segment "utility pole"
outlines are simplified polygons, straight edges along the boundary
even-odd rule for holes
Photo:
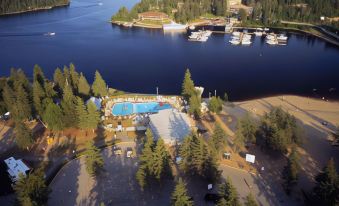
[[[158,97],[158,87],[156,87],[156,92]]]
[[[216,96],[216,89],[215,91],[215,98]]]

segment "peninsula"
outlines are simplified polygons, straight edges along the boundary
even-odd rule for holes
[[[2,0],[0,3],[0,15],[6,15],[22,13],[34,11],[51,9],[55,7],[66,6],[70,4],[70,0]]]

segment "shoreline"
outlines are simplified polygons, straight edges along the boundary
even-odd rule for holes
[[[51,10],[55,8],[61,7],[65,7],[70,5],[70,1],[68,4],[64,4],[56,5],[48,7],[43,7],[37,8],[26,10],[19,11],[6,13],[0,14],[0,17],[5,16],[9,16],[19,14],[34,12],[46,10]]]

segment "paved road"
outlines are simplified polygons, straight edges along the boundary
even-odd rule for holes
[[[298,202],[286,196],[282,188],[279,184],[272,182],[268,182],[261,176],[266,174],[264,173],[257,175],[252,174],[239,169],[228,167],[230,166],[222,165],[220,167],[222,170],[222,175],[225,179],[228,175],[231,179],[233,184],[236,188],[238,192],[241,201],[243,202],[248,194],[251,193],[256,197],[257,202],[261,205],[276,205],[274,206],[282,205],[286,205],[290,206],[297,205],[302,205],[302,202]]]

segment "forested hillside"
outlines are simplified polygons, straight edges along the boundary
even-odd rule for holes
[[[1,0],[0,3],[0,14],[2,14],[18,12],[43,8],[52,7],[62,5],[69,4],[69,0]]]
[[[242,3],[254,8],[253,9],[253,13],[249,15],[248,20],[267,25],[275,24],[282,20],[293,20],[309,22],[316,22],[320,21],[320,16],[331,17],[339,16],[339,0],[242,0]],[[129,13],[126,9],[121,9],[113,18],[131,19],[136,18],[138,13],[153,10],[158,10],[164,12],[173,17],[178,22],[186,23],[199,17],[207,13],[219,16],[225,16],[232,15],[226,11],[229,5],[228,0],[141,0],[141,2],[135,5]]]

